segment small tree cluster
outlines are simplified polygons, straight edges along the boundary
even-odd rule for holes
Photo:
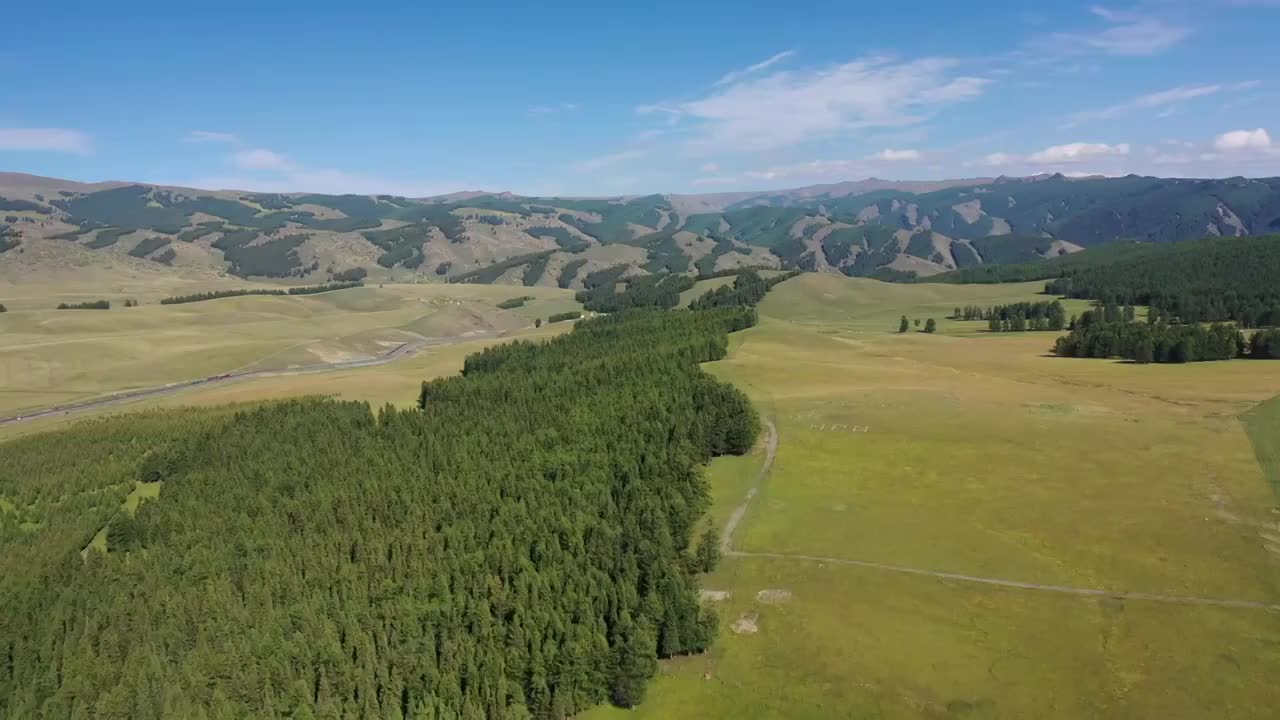
[[[110,302],[106,300],[100,300],[70,304],[66,303],[60,303],[56,309],[61,310],[109,310],[111,306]]]

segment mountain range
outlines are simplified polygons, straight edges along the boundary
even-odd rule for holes
[[[1168,242],[1203,236],[1239,236],[1280,231],[1280,179],[1170,179],[1140,176],[1073,178],[1055,175],[906,182],[871,179],[778,191],[598,198],[532,197],[477,191],[417,199],[395,196],[217,191],[121,182],[89,184],[13,173],[0,173],[0,275],[33,271],[52,265],[128,264],[136,268],[312,280],[364,277],[379,281],[441,280],[580,288],[587,275],[606,270],[617,277],[658,272],[714,272],[744,266],[790,268],[894,279],[990,264],[1032,261],[1122,239]]]

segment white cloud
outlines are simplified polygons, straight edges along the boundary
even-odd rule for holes
[[[978,161],[978,164],[990,167],[998,167],[1010,165],[1018,161],[1017,156],[1008,153],[1000,152],[996,152],[988,155]]]
[[[1172,113],[1171,105],[1215,94],[1225,89],[1220,83],[1211,85],[1183,86],[1138,96],[1127,101],[1098,110],[1075,113],[1066,127],[1071,127],[1086,121],[1112,119],[1137,110],[1155,108],[1165,108],[1162,117]],[[1230,88],[1237,89],[1237,85]]]
[[[1130,151],[1130,145],[1126,144],[1111,145],[1098,143],[1078,143],[1067,144],[1049,147],[1028,156],[1027,160],[1034,163],[1043,163],[1052,165],[1090,161],[1100,158],[1123,156],[1128,155]]]
[[[720,78],[715,84],[716,87],[729,84],[738,80],[743,77],[766,69],[794,55],[795,50],[787,50],[776,54],[765,60],[749,66],[741,70],[729,72]]]
[[[1226,152],[1246,150],[1271,150],[1273,146],[1269,133],[1263,127],[1252,130],[1239,130],[1227,132],[1216,137],[1213,145],[1217,150]]]
[[[715,163],[709,162],[704,164],[701,168],[702,172],[709,173],[715,173],[719,171],[719,166]]]
[[[1104,29],[1088,32],[1055,32],[1030,44],[1034,48],[1061,55],[1102,53],[1117,56],[1136,56],[1156,54],[1185,40],[1192,33],[1188,27],[1152,15],[1115,11],[1100,7],[1092,7],[1091,12],[1109,25]]]
[[[735,82],[701,99],[676,104],[666,103],[638,107],[640,113],[661,112],[695,123],[695,136],[687,146],[696,153],[717,150],[759,151],[787,147],[859,128],[904,126],[921,122],[941,107],[980,96],[990,81],[983,78],[954,75],[956,61],[943,58],[929,58],[899,63],[880,57],[871,57],[818,70],[777,72],[763,77]]]
[[[1025,156],[1004,152],[998,152],[987,155],[971,164],[988,167],[1004,167],[1029,164],[1055,166],[1094,161],[1106,158],[1117,158],[1129,155],[1131,148],[1130,144],[1071,143],[1062,145],[1052,146]]]
[[[0,150],[15,151],[50,151],[83,154],[90,152],[91,144],[89,136],[82,131],[62,128],[0,128]]]
[[[922,155],[918,150],[910,149],[901,150],[889,149],[888,148],[867,157],[871,160],[896,161],[913,161],[921,159]]]
[[[640,158],[650,151],[646,148],[632,148],[599,156],[580,161],[573,166],[579,171],[594,171]]]
[[[295,165],[282,155],[266,149],[252,149],[237,152],[232,155],[232,163],[241,170],[279,171],[287,171],[295,168]]]
[[[240,141],[238,137],[230,133],[199,130],[194,130],[189,132],[187,136],[183,138],[184,142],[197,143],[214,143],[239,144]]]

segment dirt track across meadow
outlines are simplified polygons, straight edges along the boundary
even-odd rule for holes
[[[1280,604],[1246,600],[1171,595],[1154,593],[1130,592],[1026,582],[1017,580],[968,575],[959,573],[859,560],[811,555],[745,551],[733,549],[733,535],[772,469],[779,443],[776,427],[772,421],[765,421],[765,458],[753,484],[742,501],[733,511],[721,535],[721,554],[730,557],[772,559],[858,567],[889,572],[922,576],[950,581],[1081,596],[1185,605],[1213,606],[1226,608],[1280,611]]]
[[[416,354],[427,348],[444,346],[461,342],[502,336],[507,333],[492,331],[481,331],[472,334],[445,338],[425,339],[401,344],[376,357],[362,360],[315,364],[290,368],[228,373],[166,385],[112,394],[80,402],[33,411],[27,414],[0,419],[0,427],[41,418],[70,415],[120,405],[138,400],[170,395],[205,386],[258,378],[319,373],[384,365]]]

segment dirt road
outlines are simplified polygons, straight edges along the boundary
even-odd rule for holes
[[[368,359],[333,363],[321,363],[284,369],[235,372],[160,386],[112,394],[80,402],[38,410],[19,416],[0,418],[0,426],[8,425],[46,417],[71,415],[105,408],[144,399],[170,395],[205,386],[257,378],[320,373],[384,365],[416,354],[427,348],[443,346],[472,340],[501,337],[508,333],[494,331],[480,331],[469,335],[440,338],[428,338],[398,345],[380,356]]]

